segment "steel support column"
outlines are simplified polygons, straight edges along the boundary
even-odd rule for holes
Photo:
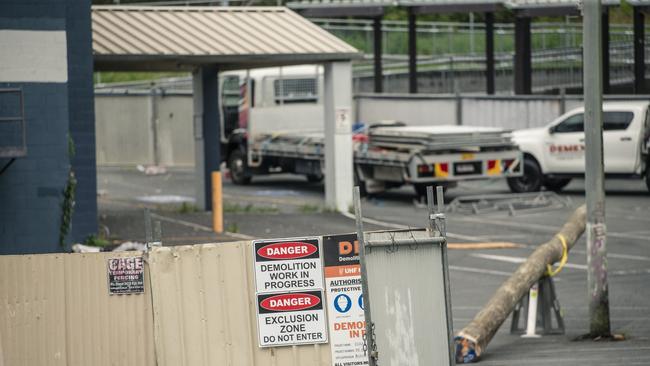
[[[514,88],[515,94],[532,94],[532,78],[531,55],[531,19],[526,17],[517,17],[515,21],[515,44],[514,79]]]
[[[351,141],[352,115],[352,69],[351,62],[331,62],[324,65],[324,83],[325,143],[325,195],[326,205],[341,212],[347,212],[352,205],[353,183],[353,153]]]
[[[583,6],[583,30],[584,64],[583,69],[585,112],[585,142],[586,148],[585,155],[586,169],[585,184],[587,211],[586,233],[587,239],[587,263],[588,269],[587,278],[590,325],[590,336],[595,337],[610,336],[610,326],[607,271],[605,205],[603,147],[602,91],[601,34],[601,1],[584,1]]]
[[[193,123],[195,146],[195,172],[196,204],[202,210],[212,210],[212,191],[211,172],[219,171],[221,159],[220,154],[220,120],[218,106],[218,71],[215,65],[209,65],[198,68],[193,74]]]
[[[408,7],[408,54],[409,58],[408,62],[409,74],[409,93],[417,93],[417,45],[416,22],[416,15],[412,7]]]
[[[609,13],[608,8],[604,8],[602,15],[602,38],[601,36],[602,44],[602,74],[603,94],[610,94],[610,63],[609,46],[610,42],[609,27]]]
[[[634,7],[633,10],[633,23],[634,55],[634,93],[638,94],[643,93],[644,89],[645,75],[645,56],[644,51],[645,47],[644,32],[644,21],[645,16],[642,8]]]
[[[485,15],[485,47],[486,69],[486,92],[491,95],[495,93],[495,71],[494,48],[494,13],[488,11]]]
[[[374,64],[374,92],[379,93],[383,92],[383,83],[382,60],[382,17],[377,17],[373,19],[373,42]]]

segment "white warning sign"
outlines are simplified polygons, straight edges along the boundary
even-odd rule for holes
[[[299,291],[323,288],[323,273],[320,246],[320,238],[315,237],[311,238],[303,238],[253,242],[255,262],[256,293],[278,292]]]
[[[323,247],[325,266],[325,275],[329,320],[330,345],[332,357],[332,366],[359,366],[368,365],[368,357],[365,339],[366,328],[362,290],[357,235],[353,234],[327,236],[323,237]]]
[[[260,347],[282,346],[321,343],[327,343],[327,322],[323,302],[323,295],[322,290],[291,293],[265,294],[257,295],[258,313],[258,334]]]

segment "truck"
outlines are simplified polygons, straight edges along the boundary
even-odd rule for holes
[[[222,77],[222,146],[222,155],[234,184],[248,184],[254,176],[278,173],[291,173],[304,175],[309,182],[318,182],[324,178],[324,108],[321,100],[323,80],[322,67],[310,65],[224,73]],[[355,123],[352,140],[355,184],[360,186],[362,193],[377,193],[407,184],[412,185],[419,196],[425,195],[427,185],[455,186],[461,180],[516,177],[522,174],[522,155],[512,140],[509,131],[497,128],[446,125],[410,126],[398,121],[381,121],[374,123]]]
[[[509,177],[507,182],[512,192],[530,192],[539,191],[542,187],[554,191],[559,191],[568,185],[573,178],[584,177],[585,170],[584,107],[573,109],[557,118],[545,127],[519,130],[513,132],[512,137],[523,153],[523,175],[519,177]],[[645,179],[646,186],[650,191],[650,158],[648,152],[650,141],[650,115],[649,111],[650,101],[609,101],[603,103],[603,125],[604,167],[605,177],[622,178]]]

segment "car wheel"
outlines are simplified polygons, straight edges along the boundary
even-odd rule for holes
[[[228,167],[230,171],[230,176],[233,183],[240,185],[245,185],[251,183],[251,177],[247,166],[246,153],[239,149],[232,152],[228,160]]]
[[[507,178],[507,184],[512,192],[517,193],[536,192],[540,190],[543,182],[543,176],[540,168],[537,162],[530,158],[525,158],[523,168],[524,166],[523,176],[519,177]]]
[[[645,179],[647,188],[650,193],[650,161],[646,166]]]
[[[543,184],[546,189],[550,191],[559,192],[564,188],[571,182],[571,178],[545,178]]]

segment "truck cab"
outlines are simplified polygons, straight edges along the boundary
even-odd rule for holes
[[[543,186],[550,190],[559,191],[567,185],[572,178],[585,176],[585,165],[584,107],[571,110],[544,127],[514,131],[513,140],[524,153],[524,174],[521,178],[509,178],[508,183],[512,192],[525,192],[538,191]],[[603,104],[603,126],[604,170],[607,177],[644,177],[650,190],[650,178],[647,171],[648,159],[648,133],[650,126],[649,102],[607,102]]]
[[[311,182],[321,181],[323,177],[321,159],[297,159],[286,156],[272,156],[260,153],[266,145],[266,137],[280,135],[293,131],[304,131],[312,133],[321,133],[324,129],[324,106],[322,102],[323,82],[323,67],[319,65],[298,65],[292,66],[233,71],[226,72],[220,75],[221,95],[219,103],[223,121],[221,134],[222,144],[222,159],[228,167],[231,180],[237,184],[248,184],[253,175],[260,175],[284,172],[302,174]]]

